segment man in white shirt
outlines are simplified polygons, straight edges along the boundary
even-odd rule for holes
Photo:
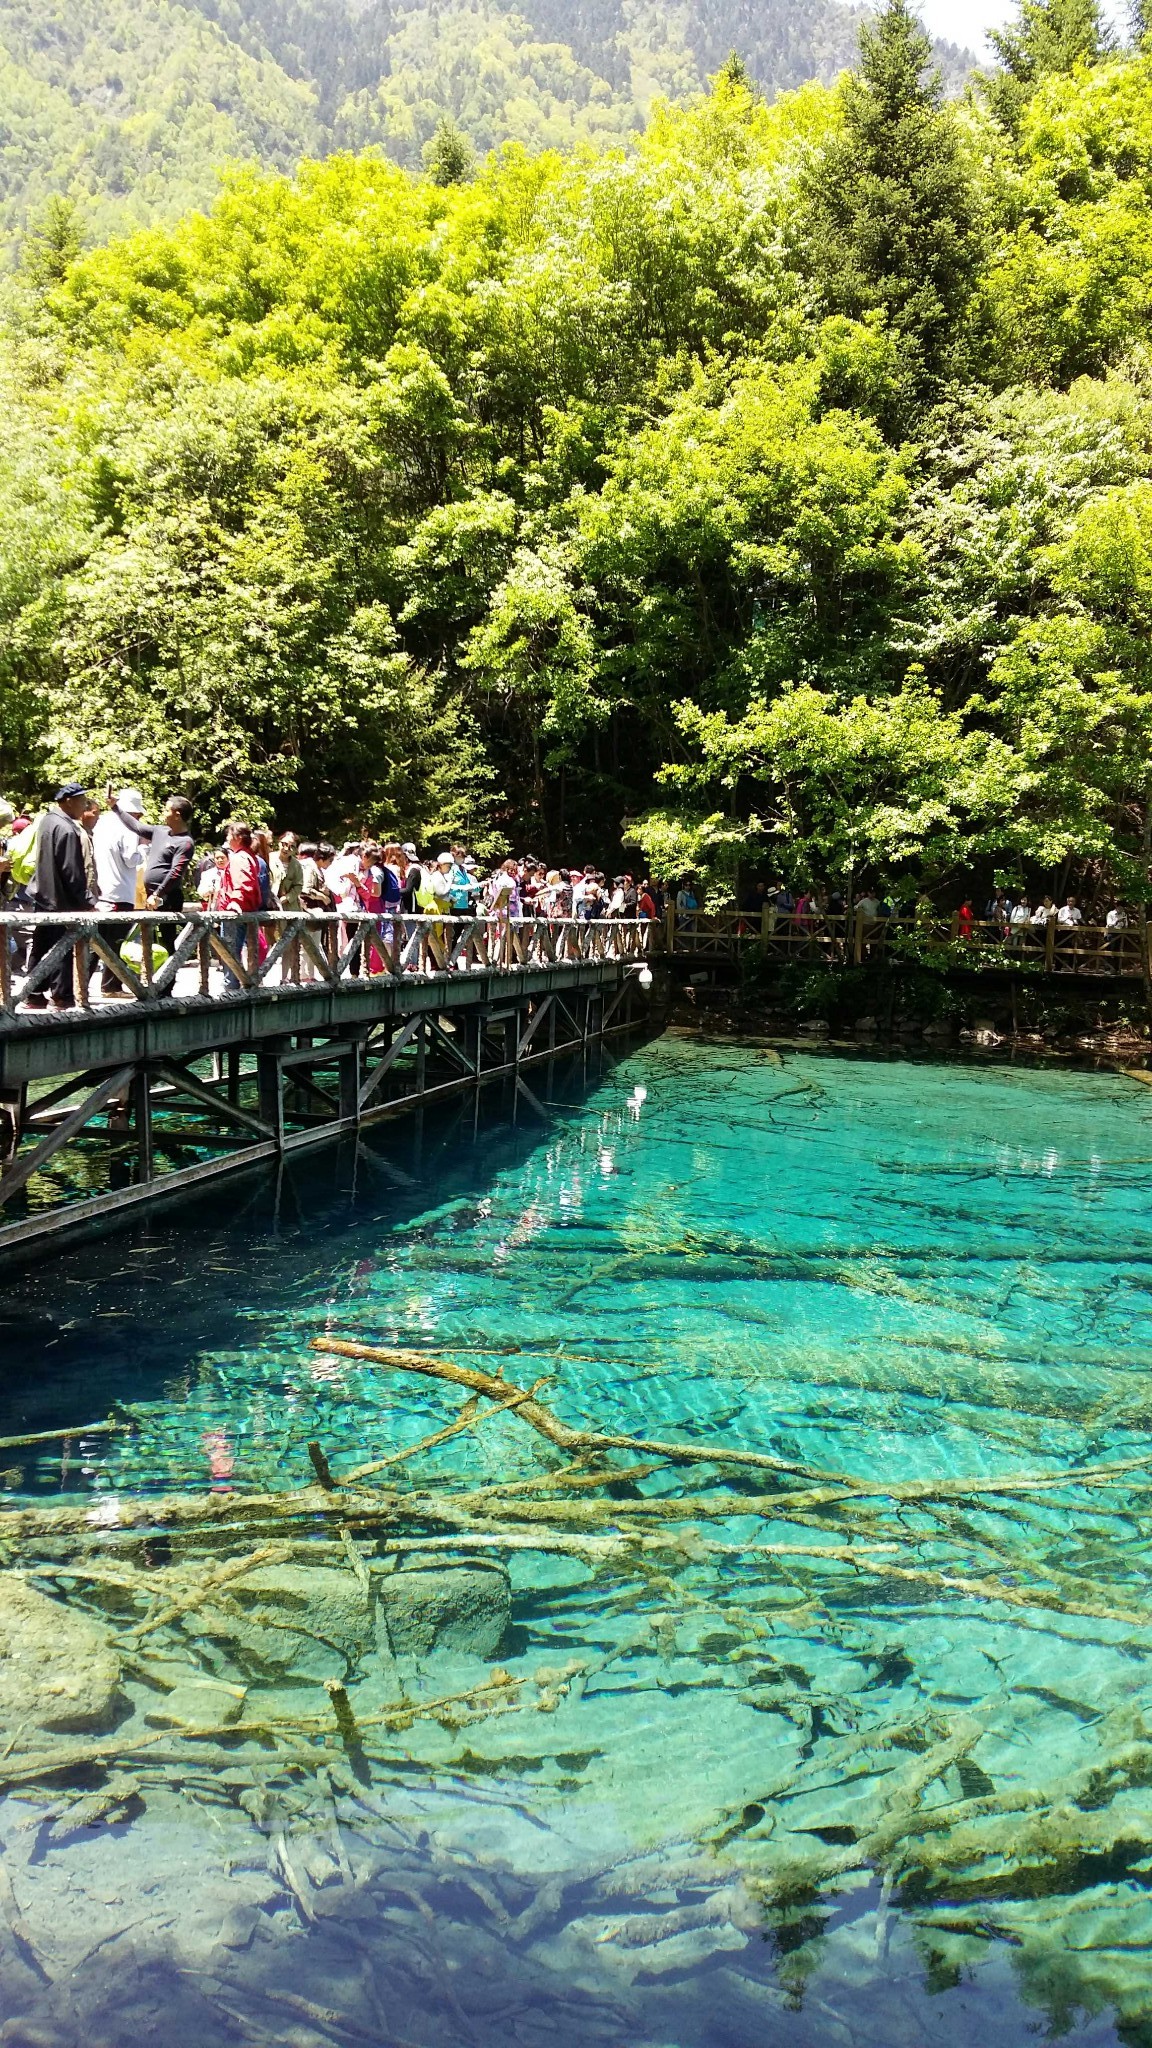
[[[1057,918],[1058,925],[1064,928],[1074,928],[1082,924],[1082,914],[1074,897],[1070,895],[1065,904],[1060,908]]]
[[[1105,946],[1109,953],[1122,953],[1125,945],[1124,934],[1129,928],[1128,912],[1122,903],[1114,903],[1107,912],[1105,921],[1106,931]]]
[[[101,912],[131,912],[136,906],[136,883],[147,857],[149,835],[139,831],[138,822],[143,818],[144,804],[140,791],[127,787],[119,792],[112,807],[99,815],[92,832],[98,886],[97,907]],[[102,965],[100,991],[105,1000],[128,997],[129,991],[106,960]],[[118,957],[130,927],[111,922],[99,928],[99,936],[106,946]]]

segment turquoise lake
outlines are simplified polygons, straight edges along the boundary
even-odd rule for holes
[[[67,1445],[0,1451],[6,1506],[74,1500],[101,1515],[127,1494],[282,1492],[311,1483],[310,1442],[340,1474],[414,1445],[458,1416],[465,1395],[447,1384],[324,1352],[326,1338],[427,1353],[533,1385],[562,1421],[612,1434],[769,1454],[780,1472],[617,1456],[621,1517],[638,1501],[667,1539],[622,1556],[605,1506],[603,1551],[506,1545],[514,1621],[498,1662],[511,1675],[578,1669],[543,1712],[420,1720],[375,1751],[359,1803],[332,1784],[327,1821],[283,1794],[307,1904],[267,1868],[274,1826],[226,1784],[144,1786],[133,1816],[49,1847],[22,1791],[0,1800],[0,1845],[25,1923],[46,1930],[40,1977],[22,1951],[0,1973],[0,2038],[29,2048],[258,2041],[658,2048],[1017,2047],[1041,2037],[1152,2048],[1152,1090],[1117,1074],[844,1055],[666,1035],[583,1077],[561,1066],[516,1105],[472,1105],[294,1165],[139,1230],[87,1244],[5,1283],[0,1298],[0,1436],[78,1425]],[[523,1487],[566,1461],[512,1412],[487,1419],[399,1468],[405,1485],[436,1492]],[[476,1658],[437,1651],[405,1680],[415,1702],[475,1686]],[[373,1711],[381,1681],[366,1665],[348,1677],[353,1710]],[[304,1671],[268,1687],[271,1702],[326,1695]],[[115,1404],[132,1412],[131,1435],[82,1434]]]

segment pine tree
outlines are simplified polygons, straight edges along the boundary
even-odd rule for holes
[[[449,116],[445,115],[441,119],[432,138],[424,147],[423,158],[426,173],[433,183],[442,187],[467,183],[475,172],[476,156],[470,139]]]
[[[880,15],[860,29],[860,67],[845,80],[843,131],[817,157],[803,188],[810,262],[827,310],[858,317],[881,311],[899,343],[905,376],[899,412],[914,410],[962,360],[965,313],[980,255],[978,212],[952,110],[946,106],[940,72],[929,69],[932,45],[906,0],[888,0]]]
[[[992,110],[1005,127],[1014,132],[1026,103],[1042,76],[1070,72],[1078,62],[1095,63],[1110,51],[1114,42],[1102,19],[1099,0],[1020,0],[1020,18],[1014,26],[991,32],[989,38],[1002,68],[987,79],[985,88]],[[1136,11],[1142,20],[1141,0],[1136,0]]]
[[[82,251],[83,237],[79,209],[74,201],[56,193],[48,201],[42,213],[29,230],[22,252],[22,268],[37,289],[45,290],[62,281]]]

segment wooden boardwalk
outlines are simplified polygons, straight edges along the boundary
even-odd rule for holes
[[[869,962],[915,960],[954,970],[1143,980],[1143,944],[1137,927],[1115,932],[1099,926],[1062,927],[1054,919],[1039,927],[1029,925],[1006,936],[998,925],[976,922],[970,938],[962,938],[958,919],[868,919],[858,913],[850,917],[799,920],[770,911],[698,913],[680,919],[671,907],[665,921],[665,947],[671,955],[707,966],[737,961],[754,952],[770,960],[840,968]]]
[[[0,1253],[21,1249],[455,1093],[504,1079],[533,1101],[523,1070],[562,1054],[581,1055],[612,1034],[637,1029],[649,1011],[650,957],[661,927],[631,922],[344,917],[296,912],[238,919],[191,910],[180,914],[47,916],[35,921],[51,945],[29,975],[15,972],[9,934],[27,935],[30,919],[9,912],[0,921]],[[73,1007],[43,1009],[43,989],[66,960],[73,962]],[[114,967],[125,987],[122,999],[100,998],[92,977]],[[122,934],[129,943],[129,966],[114,949]]]

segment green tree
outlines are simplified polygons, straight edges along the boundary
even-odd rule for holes
[[[1022,113],[1039,80],[1052,73],[1069,73],[1079,64],[1095,64],[1111,49],[1113,40],[1104,24],[1099,0],[1020,0],[1018,21],[1005,28],[991,31],[988,37],[1002,68],[984,82],[990,105],[1004,126],[1016,133]]]
[[[432,137],[424,146],[423,159],[425,171],[435,185],[445,187],[467,183],[476,171],[476,153],[468,137],[449,116],[445,115],[440,120]]]
[[[879,16],[860,30],[860,66],[843,82],[841,127],[814,156],[802,184],[808,260],[826,309],[858,317],[881,311],[900,345],[903,410],[907,412],[964,362],[965,319],[983,247],[979,209],[955,111],[944,105],[940,73],[930,69],[931,44],[906,0],[888,0]]]
[[[81,253],[84,241],[80,211],[75,201],[63,195],[55,194],[50,199],[25,236],[22,253],[22,269],[34,287],[43,290],[63,281]]]

